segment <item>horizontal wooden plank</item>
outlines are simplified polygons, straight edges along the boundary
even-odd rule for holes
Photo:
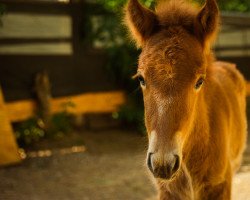
[[[0,46],[7,45],[28,44],[35,44],[39,43],[48,44],[67,43],[71,43],[72,41],[72,39],[71,38],[63,37],[62,38],[58,37],[55,37],[51,38],[0,38]]]
[[[221,13],[222,23],[224,25],[232,25],[244,27],[250,27],[250,15],[245,13],[233,12],[225,12],[225,11]]]
[[[73,114],[88,113],[105,113],[114,112],[118,110],[119,106],[125,103],[125,96],[124,92],[120,91],[114,91],[112,92],[89,93],[80,95],[64,97],[56,98],[52,99],[51,105],[52,113],[56,113],[65,110],[65,105],[68,112]],[[31,100],[21,101],[11,102],[6,104],[7,111],[10,121],[15,122],[25,120],[31,117],[35,114],[37,106],[35,102]]]
[[[1,3],[18,3],[16,4],[25,3],[41,4],[48,3],[61,5],[59,4],[66,4],[70,3],[71,0],[0,0]]]
[[[6,103],[6,107],[8,115],[8,118],[11,120],[9,121],[16,122],[21,121],[27,119],[35,114],[36,105],[35,102],[28,100],[26,101],[20,101],[8,103]]]
[[[73,114],[98,113],[105,113],[114,112],[118,110],[120,106],[124,104],[126,100],[124,92],[120,91],[111,92],[89,93],[80,95],[64,97],[56,98],[52,99],[51,105],[52,109],[52,113],[60,112],[65,110],[65,105],[68,112]],[[31,100],[25,100],[12,102],[6,104],[6,108],[10,121],[15,122],[25,120],[33,116],[36,112],[37,106],[35,102]],[[247,96],[250,96],[250,80],[247,83]]]
[[[219,46],[214,49],[216,51],[224,51],[239,50],[248,50],[250,49],[250,45],[246,45],[248,44],[244,45],[235,45],[223,46]]]
[[[71,11],[73,4],[71,3],[59,1],[34,1],[28,0],[30,1],[24,0],[17,1],[9,0],[0,0],[0,3],[6,5],[8,13],[22,13],[37,14],[41,14],[60,15],[68,15],[72,12]]]

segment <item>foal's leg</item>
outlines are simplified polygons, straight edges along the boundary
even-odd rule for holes
[[[207,192],[206,197],[202,198],[202,200],[230,200],[231,198],[231,186],[228,182],[224,182],[220,184],[216,186],[215,186],[208,188],[210,187],[208,187],[204,189],[208,191],[204,191]]]
[[[204,188],[204,196],[200,199],[205,200],[231,200],[231,187],[232,181],[231,170],[228,169],[227,174],[225,181],[215,186],[208,186]]]
[[[194,198],[193,192],[192,181],[190,176],[187,170],[183,165],[178,173],[178,174],[173,180],[169,182],[163,181],[158,181],[159,191],[159,200],[193,200]]]

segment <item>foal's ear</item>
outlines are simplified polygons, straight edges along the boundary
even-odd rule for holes
[[[152,11],[141,5],[138,1],[139,0],[129,0],[128,4],[125,9],[125,23],[129,29],[131,33],[133,38],[136,42],[138,47],[142,47],[145,42],[151,35],[154,31],[157,25],[157,19],[156,14]]]
[[[197,33],[199,37],[202,41],[205,46],[207,42],[208,43],[212,43],[215,38],[219,25],[219,11],[218,6],[216,2],[216,0],[206,0],[206,2],[205,4],[198,14],[197,19],[196,17],[196,22],[195,26],[196,26]]]

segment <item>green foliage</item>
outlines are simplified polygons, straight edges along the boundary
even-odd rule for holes
[[[72,130],[71,115],[66,112],[61,112],[53,115],[51,121],[51,127],[49,131],[48,129],[48,137],[60,137],[67,133],[68,133]]]
[[[141,96],[141,92],[138,91],[138,82],[132,79],[132,76],[136,73],[137,59],[140,52],[127,38],[128,38],[126,30],[122,22],[123,14],[123,7],[126,1],[126,0],[117,1],[113,0],[103,1],[105,0],[96,0],[97,4],[88,4],[85,13],[88,20],[85,24],[85,30],[88,30],[85,35],[85,39],[90,47],[105,49],[108,57],[108,62],[105,68],[112,80],[118,85],[126,90],[129,101],[129,104],[122,107],[118,113],[114,113],[114,118],[122,120],[126,125],[130,125],[136,127],[140,130],[142,129],[143,119],[143,105]],[[154,0],[144,0],[145,4],[150,7],[153,6]]]
[[[120,12],[121,8],[127,3],[127,0],[118,0],[120,1],[114,0],[96,0],[96,2],[102,5],[103,5],[103,7],[107,10],[111,11],[112,12]],[[143,0],[140,2],[142,2],[148,7],[150,7],[154,5],[155,1],[156,0]]]
[[[6,10],[6,6],[5,5],[0,3],[0,27],[2,25],[2,21],[1,20],[3,15]]]
[[[86,15],[85,28],[84,26],[86,44],[90,47],[104,49],[109,59],[108,63],[105,67],[110,77],[114,82],[127,91],[128,100],[128,104],[122,107],[118,113],[114,113],[114,118],[122,120],[126,125],[131,125],[135,126],[140,130],[142,130],[143,114],[143,104],[140,90],[138,90],[138,82],[131,78],[136,72],[137,61],[140,51],[136,49],[134,45],[128,39],[128,35],[123,23],[123,8],[127,0],[95,0],[95,3],[89,3],[86,7],[85,13]],[[224,10],[245,12],[250,10],[250,0],[218,0],[221,9]],[[139,0],[145,5],[151,8],[155,6],[155,0]],[[203,0],[189,0],[201,3]]]
[[[0,17],[3,15],[6,9],[6,6],[4,4],[0,4]]]
[[[54,114],[51,118],[51,124],[48,130],[44,130],[44,125],[41,119],[39,118],[31,118],[23,122],[14,125],[15,134],[18,142],[20,146],[24,146],[32,144],[37,142],[45,138],[55,139],[63,137],[64,135],[68,133],[72,130],[71,115],[65,111],[62,112]]]
[[[249,12],[250,10],[250,1],[248,0],[219,0],[218,2],[221,10],[228,11],[232,11],[245,12]]]
[[[21,123],[14,126],[15,132],[16,137],[18,142],[21,146],[33,143],[38,141],[45,136],[45,132],[39,125],[39,120],[35,118],[31,118]]]

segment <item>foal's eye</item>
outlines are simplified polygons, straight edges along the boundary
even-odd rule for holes
[[[140,74],[138,77],[138,79],[139,81],[142,86],[145,86],[146,85],[145,80]]]
[[[204,82],[204,78],[200,78],[197,82],[195,86],[196,91],[197,90],[202,86]]]

